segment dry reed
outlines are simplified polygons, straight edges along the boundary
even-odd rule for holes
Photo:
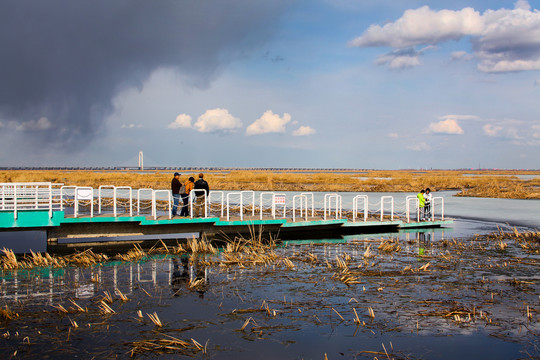
[[[206,172],[205,177],[213,189],[220,190],[310,191],[338,192],[343,191],[366,192],[416,192],[427,186],[435,190],[458,190],[460,196],[494,197],[507,198],[540,199],[540,171],[523,171],[501,170],[497,171],[461,170],[441,170],[409,171],[405,170],[383,171],[370,170],[346,173],[328,172],[307,173],[299,171],[288,171],[279,173],[254,169],[247,171],[231,171],[227,173]],[[165,189],[169,188],[172,175],[170,172],[141,173],[137,171],[82,171],[44,170],[35,171],[29,170],[8,170],[0,172],[0,182],[37,182],[48,181],[67,185],[90,186],[95,188],[105,184],[142,188]],[[516,176],[523,174],[538,176],[530,180],[523,180]],[[183,174],[182,179],[187,179],[191,174]]]
[[[166,334],[161,334],[162,338],[151,340],[144,340],[132,342],[127,344],[132,346],[131,357],[135,356],[137,354],[141,354],[146,352],[165,353],[179,353],[183,355],[193,355],[199,352],[206,353],[206,348],[192,338],[190,342],[179,339]]]

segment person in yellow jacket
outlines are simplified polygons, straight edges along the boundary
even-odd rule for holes
[[[189,209],[188,205],[189,197],[191,190],[193,190],[194,186],[194,179],[193,177],[189,177],[188,181],[186,181],[184,185],[185,187],[185,193],[181,194],[183,205],[180,215],[181,216],[189,216]]]
[[[424,219],[424,215],[425,199],[424,194],[425,192],[423,188],[417,195],[419,206],[419,217],[418,221],[420,221]]]

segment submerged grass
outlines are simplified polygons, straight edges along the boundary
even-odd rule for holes
[[[129,259],[139,260],[156,253],[166,254],[164,261],[169,261],[169,278],[162,273],[162,281],[171,282],[174,294],[157,286],[148,286],[141,282],[131,287],[130,299],[106,288],[106,276],[97,284],[87,310],[84,298],[76,301],[64,295],[54,303],[52,314],[61,320],[73,333],[73,338],[92,326],[108,332],[117,324],[136,322],[135,339],[143,339],[126,343],[132,356],[156,356],[161,353],[199,357],[208,350],[193,339],[201,335],[219,339],[216,333],[237,333],[239,344],[243,340],[251,341],[275,340],[272,335],[281,332],[280,339],[286,339],[310,326],[322,332],[338,326],[366,333],[418,333],[429,336],[429,327],[435,332],[454,334],[465,328],[484,327],[491,334],[514,338],[537,331],[539,324],[537,304],[538,282],[534,277],[540,263],[535,251],[539,246],[540,232],[501,231],[471,239],[449,239],[422,245],[426,252],[411,249],[416,242],[397,239],[375,238],[349,241],[345,244],[282,245],[273,240],[263,239],[260,233],[253,232],[250,238],[236,237],[228,240],[219,253],[207,239],[195,240],[181,246],[166,246],[162,243],[147,251],[135,246]],[[191,314],[192,307],[169,309],[180,303],[167,298],[190,300],[191,293],[200,296],[205,292],[207,297],[195,304],[205,304],[208,315]],[[122,255],[103,259],[91,251],[71,256],[82,264],[119,259]],[[166,334],[183,329],[170,329],[180,321],[186,321],[186,328],[200,329],[180,339]],[[195,270],[193,278],[182,276],[180,267],[175,281],[173,263],[189,262]],[[4,250],[4,257],[9,264],[16,262],[18,266],[39,256],[17,259],[11,252]],[[220,358],[220,351],[229,351],[230,343],[217,343],[210,356]],[[362,352],[396,358],[393,348],[383,346],[383,352]],[[156,300],[159,304],[160,319],[155,310]],[[208,266],[209,280],[203,274]],[[514,329],[524,327],[517,336]],[[500,248],[502,243],[507,244],[503,252]],[[160,269],[167,271],[166,263]]]

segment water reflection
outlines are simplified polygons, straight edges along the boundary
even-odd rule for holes
[[[479,353],[493,359],[517,358],[522,350],[533,354],[538,344],[534,334],[540,332],[540,323],[535,309],[540,285],[537,275],[539,255],[528,254],[524,262],[520,247],[510,245],[506,252],[498,251],[490,241],[451,241],[446,230],[438,230],[349,236],[345,238],[283,243],[271,251],[272,261],[255,263],[252,258],[230,266],[222,262],[226,255],[162,255],[131,262],[112,261],[96,266],[80,268],[21,270],[1,273],[0,304],[20,314],[19,319],[0,323],[1,335],[18,329],[21,338],[7,335],[0,339],[0,356],[9,357],[18,349],[24,336],[31,338],[32,346],[26,348],[26,356],[68,358],[83,351],[87,358],[127,357],[126,341],[151,339],[161,335],[207,343],[210,357],[248,359],[263,352],[267,358],[322,358],[326,352],[330,358],[361,358],[360,349],[379,351],[382,342],[392,341],[397,353],[392,358],[426,358],[426,344],[442,359],[476,359]],[[114,298],[109,304],[115,313],[104,314],[98,307],[107,292]],[[157,313],[164,325],[158,328],[145,315]],[[458,346],[454,343],[460,335],[467,335],[467,348]],[[75,309],[71,301],[75,301],[84,311]],[[117,292],[125,295],[129,300],[121,300]],[[155,352],[141,357],[156,357]],[[58,311],[61,304],[67,312]],[[72,320],[80,325],[74,328]],[[442,335],[446,341],[437,341]]]

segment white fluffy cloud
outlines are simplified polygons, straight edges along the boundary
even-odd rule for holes
[[[194,123],[193,128],[200,132],[208,133],[211,132],[233,132],[242,127],[242,123],[240,119],[236,118],[229,113],[227,109],[215,108],[217,109],[208,110],[202,115],[198,118],[196,122]]]
[[[191,128],[192,126],[192,117],[189,115],[185,114],[181,114],[176,117],[175,121],[169,124],[168,128],[172,129],[185,128]]]
[[[47,130],[52,128],[52,123],[46,117],[42,117],[38,120],[31,120],[24,122],[20,123],[14,122],[12,124],[18,132],[19,131],[40,131]]]
[[[388,23],[383,26],[376,25],[372,25],[359,37],[350,42],[351,46],[365,47],[388,46],[396,48],[402,48],[425,44],[435,44],[449,40],[457,40],[464,36],[473,34],[480,35],[483,29],[483,23],[480,13],[471,8],[465,8],[459,11],[445,10],[433,11],[427,5],[417,9],[406,10],[402,17],[394,22]]]
[[[247,127],[246,131],[246,135],[253,135],[269,133],[285,133],[285,126],[291,121],[291,117],[289,113],[284,113],[282,118],[278,115],[273,113],[271,110],[267,110],[263,115],[254,122]]]
[[[294,136],[307,136],[312,135],[316,133],[315,129],[312,128],[308,126],[301,126],[291,134]]]
[[[437,122],[431,123],[429,126],[429,132],[437,134],[445,134],[460,135],[464,133],[463,129],[459,125],[455,119],[447,119]]]
[[[520,0],[515,3],[514,9],[487,10],[482,14],[472,8],[468,7],[458,11],[446,10],[435,11],[426,6],[416,9],[406,10],[400,19],[383,25],[372,25],[359,37],[350,42],[350,46],[367,47],[389,46],[398,49],[408,48],[421,45],[434,45],[450,40],[458,40],[467,36],[471,37],[475,58],[479,61],[478,70],[485,72],[502,72],[536,70],[540,70],[540,11],[532,10],[528,2],[524,0]],[[459,51],[452,54],[452,59],[468,59],[467,53]],[[414,63],[414,58],[403,59],[409,61],[409,66]],[[391,62],[387,61],[388,66],[397,66]]]

